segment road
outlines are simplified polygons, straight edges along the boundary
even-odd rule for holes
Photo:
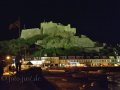
[[[54,84],[58,87],[58,90],[120,90],[120,76],[115,78],[115,80],[111,82],[108,82],[108,88],[101,87],[96,81],[83,81],[79,79],[75,79],[70,77],[66,78],[67,77],[61,77],[60,74],[57,78],[57,76],[46,76],[45,78],[50,82]]]

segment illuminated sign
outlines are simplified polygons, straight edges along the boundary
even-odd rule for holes
[[[34,65],[39,65],[43,64],[45,60],[40,60],[42,61],[38,60],[31,60],[33,61],[29,61]]]
[[[78,62],[69,62],[69,64],[81,64]]]

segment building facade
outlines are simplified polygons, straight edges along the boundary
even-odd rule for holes
[[[43,62],[41,64],[42,66],[57,67],[71,67],[75,66],[80,67],[105,67],[118,66],[120,65],[120,61],[113,56],[108,56],[110,57],[104,56],[100,56],[102,57],[96,56],[92,57],[88,56],[60,56],[58,57],[41,57],[41,59],[39,58],[38,60],[38,57],[30,60],[31,61],[35,63],[34,61],[39,61]],[[120,57],[119,55],[118,58]]]

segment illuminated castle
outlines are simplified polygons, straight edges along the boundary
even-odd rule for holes
[[[50,22],[45,22],[41,23],[41,28],[40,29],[38,28],[24,29],[22,30],[21,34],[21,38],[27,39],[28,38],[32,37],[36,35],[45,34],[50,35],[61,34],[62,35],[64,33],[70,33],[71,35],[75,35],[76,33],[76,28],[71,28],[70,24],[69,24],[66,26],[65,26],[61,24],[53,23],[52,21]]]
[[[76,28],[71,28],[70,24],[69,24],[66,26],[63,25],[58,23],[53,23],[52,21],[50,22],[44,22],[40,24],[40,29],[38,28],[27,29],[23,29],[21,33],[21,38],[27,39],[37,35],[48,35],[48,37],[46,37],[47,39],[44,38],[43,40],[39,40],[35,43],[38,45],[41,45],[41,43],[44,44],[44,48],[64,48],[79,47],[84,47],[91,50],[91,49],[93,50],[95,49],[96,51],[95,47],[95,43],[97,43],[91,40],[91,39],[84,35],[79,36],[75,36],[76,32]],[[97,48],[98,50],[97,51],[100,49],[98,48]],[[45,43],[42,43],[43,42]]]

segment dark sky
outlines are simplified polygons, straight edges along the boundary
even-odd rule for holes
[[[0,40],[6,40],[18,37],[18,30],[8,30],[8,28],[9,24],[15,21],[20,16],[22,26],[22,28],[24,23],[26,26],[26,28],[39,27],[39,23],[43,22],[44,20],[47,21],[51,21],[61,23],[66,25],[70,23],[72,26],[77,28],[77,34],[84,34],[96,41],[111,43],[119,43],[120,41],[120,4],[119,0],[5,0],[1,0],[0,3],[0,30]]]

